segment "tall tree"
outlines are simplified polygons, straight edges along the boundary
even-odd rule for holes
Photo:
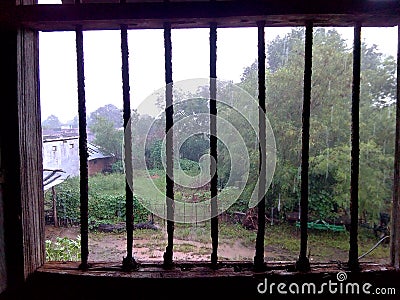
[[[121,128],[123,125],[123,120],[122,111],[112,104],[108,104],[106,105],[101,107],[91,113],[90,116],[88,120],[88,126],[90,127],[97,119],[97,117],[101,117],[109,120],[113,124],[114,128]]]
[[[103,150],[106,154],[113,155],[118,159],[122,158],[123,131],[116,128],[114,123],[109,119],[102,116],[96,116],[91,124],[90,129],[93,133],[95,137],[93,142]]]
[[[332,217],[339,208],[345,210],[349,209],[350,149],[350,121],[352,66],[352,50],[336,30],[328,30],[321,28],[314,31],[310,141],[310,212],[316,216]],[[360,158],[360,218],[374,220],[378,215],[380,209],[386,209],[390,193],[392,181],[390,174],[393,157],[394,129],[395,63],[393,57],[387,57],[377,51],[377,47],[362,44],[362,68],[360,122],[361,153]],[[277,166],[272,185],[268,192],[268,199],[272,204],[280,195],[287,209],[292,209],[297,206],[300,162],[304,57],[304,29],[294,29],[284,37],[277,37],[267,48],[268,69],[266,73],[267,99],[267,114],[274,131],[277,147]],[[255,62],[245,70],[239,85],[255,97],[257,89],[257,66]],[[244,102],[240,107],[246,107]]]
[[[45,129],[60,129],[62,124],[58,118],[58,117],[54,115],[50,115],[47,119],[42,122],[42,128]]]
[[[77,128],[79,127],[79,123],[78,116],[76,116],[71,120],[69,120],[66,124],[72,127],[73,128]]]

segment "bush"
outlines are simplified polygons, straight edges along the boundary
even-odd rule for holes
[[[75,240],[73,239],[57,237],[55,242],[48,240],[45,241],[46,251],[46,261],[79,261],[81,258],[81,240],[79,235]]]
[[[188,174],[193,176],[199,174],[200,172],[200,166],[198,162],[192,160],[186,159],[180,159],[179,161],[181,169],[184,171],[186,171]]]
[[[61,184],[56,187],[57,203],[57,211],[58,217],[60,224],[65,223],[65,224],[70,223],[74,224],[79,223],[80,217],[80,209],[79,211],[80,204],[79,181],[79,177],[75,177],[66,180]]]
[[[109,195],[100,194],[92,194],[89,200],[89,222],[91,229],[96,228],[100,224],[114,224],[125,220],[126,213],[125,206],[126,201],[125,198],[125,194]],[[134,221],[138,223],[147,221],[149,212],[141,205],[137,196],[133,196],[134,216]]]
[[[89,196],[88,203],[89,223],[91,229],[95,228],[100,224],[113,224],[125,221],[125,179],[124,175],[113,174],[109,175],[100,175],[94,176],[89,179]],[[80,206],[79,177],[68,179],[64,182],[56,187],[57,197],[57,211],[60,224],[78,224],[80,221]],[[137,196],[134,195],[133,199],[134,211],[134,219],[136,223],[144,222],[148,220],[149,212],[141,204]],[[46,194],[47,202],[50,201],[51,193]]]
[[[119,160],[114,163],[113,163],[111,167],[112,173],[122,173],[120,174],[124,173],[124,168],[123,161],[121,160]]]

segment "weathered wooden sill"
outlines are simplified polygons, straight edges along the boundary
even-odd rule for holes
[[[307,273],[300,273],[295,271],[295,262],[273,262],[267,263],[266,271],[254,271],[252,262],[242,262],[236,261],[220,262],[217,269],[211,268],[211,264],[207,262],[191,262],[184,261],[180,262],[176,262],[174,268],[170,270],[163,269],[162,262],[140,262],[139,270],[129,271],[123,271],[121,262],[102,262],[90,263],[89,269],[85,271],[79,270],[79,263],[75,262],[48,262],[42,267],[37,270],[37,273],[53,273],[86,276],[97,276],[133,278],[185,278],[190,277],[194,278],[199,277],[257,277],[269,275],[292,276],[298,275],[305,276],[308,274],[335,274],[340,271],[346,271],[345,264],[335,262],[329,263],[317,263],[311,264],[311,272]],[[383,272],[394,272],[395,270],[392,266],[373,263],[361,263],[361,269],[360,273]]]
[[[270,295],[258,293],[257,286],[266,280],[270,283],[314,283],[320,285],[329,281],[337,281],[337,273],[345,270],[339,263],[313,264],[311,272],[303,273],[294,271],[294,262],[272,262],[268,264],[268,269],[262,272],[255,272],[251,262],[226,262],[220,264],[218,270],[213,270],[209,263],[195,262],[177,262],[172,270],[163,270],[162,263],[146,262],[141,262],[139,270],[124,273],[120,262],[114,263],[93,263],[87,271],[78,270],[79,263],[69,262],[51,262],[38,269],[28,280],[21,297],[10,297],[14,299],[58,299],[127,299],[199,299],[260,299],[281,297],[298,299],[299,295]],[[376,287],[396,287],[397,295],[383,298],[397,299],[400,292],[400,272],[389,266],[370,263],[361,263],[361,272],[347,272],[347,282],[354,282],[361,283],[370,282]],[[306,295],[308,298],[323,299],[353,299],[353,295],[325,295]],[[374,297],[362,295],[362,299],[371,299]]]

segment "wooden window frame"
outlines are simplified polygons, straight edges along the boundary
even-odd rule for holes
[[[9,155],[14,158],[1,167],[7,171],[4,198],[17,198],[16,204],[7,203],[4,207],[6,228],[12,227],[16,230],[13,234],[5,232],[7,251],[8,278],[9,285],[16,286],[34,272],[51,273],[57,271],[75,273],[74,263],[61,265],[45,264],[43,200],[41,162],[41,141],[38,64],[38,31],[87,30],[165,28],[166,21],[173,28],[189,28],[210,27],[210,24],[217,24],[218,28],[251,26],[256,27],[262,22],[263,26],[342,26],[395,26],[400,24],[400,5],[398,1],[324,1],[271,0],[244,3],[232,1],[143,3],[111,4],[58,5],[2,5],[0,12],[0,36],[11,43],[0,54],[3,59],[10,55],[15,59],[8,67],[13,72],[5,95],[14,101],[7,101],[4,107],[12,112],[8,117],[2,113],[2,126],[8,122],[13,125],[10,131],[3,136],[11,141],[10,145],[1,144],[3,158]],[[400,233],[400,187],[399,183],[400,175],[400,108],[397,104],[395,157],[393,203],[391,258],[393,268],[399,269],[400,251],[399,247]],[[96,265],[94,270],[102,270],[106,272],[116,272],[112,265]],[[397,103],[399,104],[399,75],[397,81]],[[242,263],[240,268],[247,271],[249,263]],[[32,4],[33,1],[25,0],[24,4]],[[114,274],[122,276],[121,270]],[[16,54],[11,52],[13,48],[17,50]],[[191,264],[181,266],[190,268]],[[274,266],[278,269],[283,266]]]

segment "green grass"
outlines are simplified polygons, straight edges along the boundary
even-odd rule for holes
[[[349,248],[349,232],[329,232],[313,230],[309,230],[308,241],[308,253],[314,261],[347,260]],[[266,224],[265,245],[267,250],[279,252],[285,257],[298,258],[300,243],[300,233],[298,228],[289,224],[272,225]],[[196,224],[175,224],[175,230],[174,235],[175,239],[188,241],[188,243],[176,244],[175,251],[200,253],[208,253],[211,242],[210,231],[210,221]],[[145,172],[135,177],[135,191],[140,195],[144,195],[152,201],[156,200],[163,204],[165,203],[165,196],[163,192],[165,188],[165,172],[156,170],[150,172],[151,180]],[[230,224],[219,222],[219,239],[221,244],[233,245],[238,242],[249,249],[254,247],[256,239],[256,231],[247,230],[239,224]],[[123,174],[94,175],[89,178],[89,188],[100,194],[111,195],[117,195],[125,192],[125,178]],[[156,231],[155,230],[135,230],[135,239],[150,241],[145,245],[165,244],[165,230]],[[371,231],[365,228],[359,228],[359,256],[373,247],[378,240]],[[389,248],[387,243],[379,246],[362,260],[369,261],[389,259]],[[220,195],[220,200],[229,201],[235,194],[237,190],[231,189]],[[100,233],[91,233],[91,238],[97,242],[103,238],[104,234]],[[187,190],[182,189],[177,192],[181,197],[186,197]],[[195,242],[203,244],[208,247],[199,247],[189,243]],[[165,222],[156,218],[162,228]]]
[[[164,233],[160,230],[154,231],[156,230],[148,229],[142,229],[138,230],[135,230],[134,233],[134,238],[137,239],[147,239],[155,241],[163,241],[164,237]]]
[[[359,255],[365,253],[373,247],[378,241],[378,239],[373,235],[372,231],[365,228],[360,228],[359,231]],[[363,257],[362,261],[368,261],[385,258],[385,259],[389,260],[390,249],[389,244],[382,243],[373,251],[364,258]]]
[[[89,189],[92,189],[105,194],[116,195],[124,192],[125,190],[125,178],[123,174],[110,174],[106,175],[98,174],[97,175],[91,176],[89,178]]]
[[[308,238],[308,253],[314,261],[328,261],[333,260],[346,261],[349,249],[349,232],[340,232],[340,233],[310,230]],[[265,245],[269,249],[274,249],[275,251],[284,253],[286,257],[296,258],[299,254],[300,248],[300,234],[299,229],[294,226],[285,224],[271,226],[266,225]],[[239,224],[229,224],[220,222],[219,227],[219,239],[221,244],[233,245],[236,241],[240,241],[243,246],[249,248],[253,248],[256,240],[256,231],[248,230]],[[206,222],[199,226],[178,224],[175,229],[175,238],[183,240],[198,242],[206,244],[210,244],[210,223]],[[378,240],[372,233],[365,230],[360,230],[359,245],[359,255],[363,254],[373,247]],[[389,247],[386,245],[381,245],[362,260],[366,261],[383,260],[389,258]]]
[[[192,252],[197,253],[198,248],[195,246],[191,244],[187,243],[183,244],[178,244],[174,245],[174,251],[179,252],[188,253]]]
[[[194,224],[176,224],[175,226],[175,230],[174,235],[176,239],[178,239],[197,242],[205,244],[209,244],[211,242],[210,231],[210,227],[209,222],[202,222],[204,223]]]

